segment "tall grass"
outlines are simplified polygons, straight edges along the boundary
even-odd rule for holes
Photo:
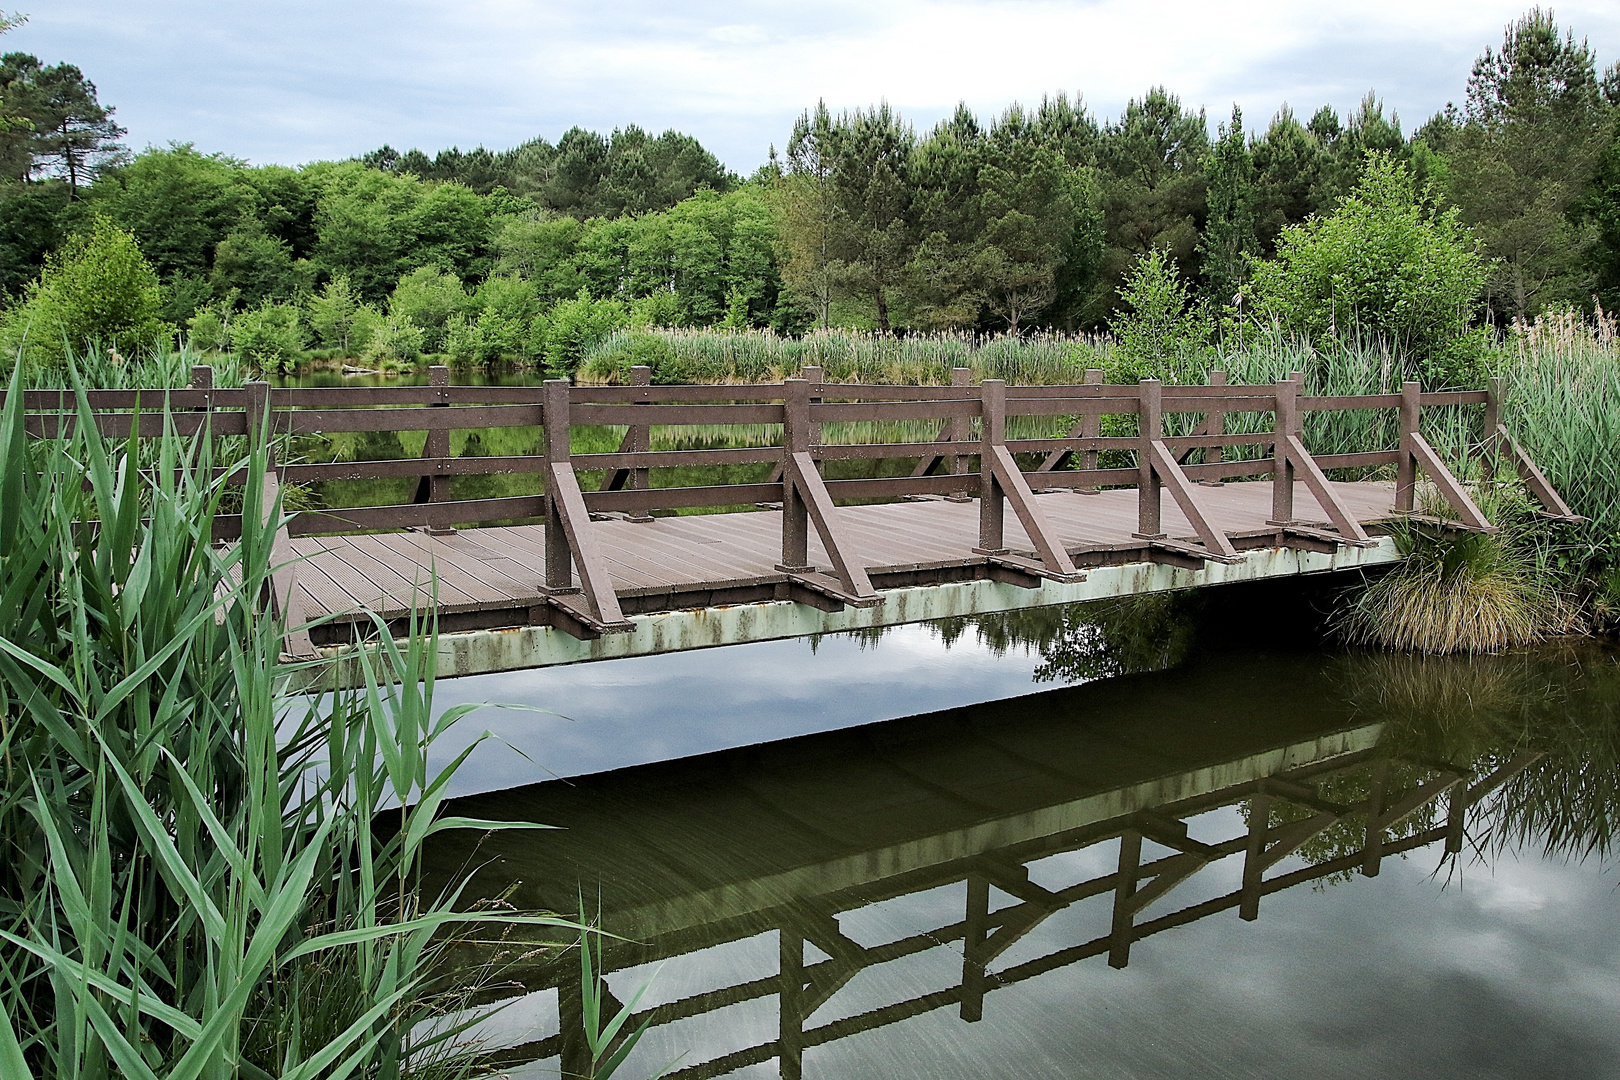
[[[365,690],[317,699],[282,695],[281,628],[264,610],[278,507],[261,505],[265,451],[221,462],[207,439],[157,439],[157,468],[143,473],[135,446],[99,437],[81,395],[76,426],[61,440],[28,439],[15,374],[0,419],[0,941],[0,1075],[10,1080],[416,1077],[468,1075],[474,1063],[455,1026],[436,1031],[428,1021],[460,1000],[455,983],[435,982],[434,959],[451,927],[488,916],[451,912],[452,895],[420,897],[415,883],[423,840],[446,829],[503,827],[439,816],[451,771],[430,772],[427,751],[460,711],[432,719],[432,642],[416,635],[403,650],[385,638],[377,662],[362,655]],[[214,465],[247,469],[242,541],[218,547],[209,540],[227,490]],[[392,828],[375,825],[384,807],[399,807]]]
[[[1088,367],[1104,367],[1110,345],[1101,337],[1051,335],[982,337],[948,333],[895,337],[850,330],[816,331],[797,339],[769,332],[704,329],[619,330],[591,349],[582,361],[578,377],[587,384],[627,380],[632,364],[650,365],[655,382],[752,383],[797,376],[802,366],[820,366],[828,380],[853,383],[913,385],[948,384],[954,367],[972,368],[975,379],[1000,378],[1023,384],[1079,382]]]
[[[1615,319],[1599,310],[1595,320],[1586,320],[1574,312],[1546,315],[1518,329],[1501,351],[1496,367],[1509,380],[1505,418],[1508,426],[1574,511],[1591,522],[1571,535],[1580,561],[1602,568],[1620,567],[1620,340]]]

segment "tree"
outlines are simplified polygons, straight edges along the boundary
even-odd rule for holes
[[[916,142],[915,134],[885,102],[875,108],[841,116],[830,183],[835,218],[843,227],[834,232],[831,253],[840,264],[839,282],[848,293],[871,303],[878,332],[887,335],[892,331],[890,301],[902,285],[917,242],[911,211],[913,189],[910,177],[911,154]]]
[[[422,267],[403,277],[394,289],[389,302],[389,315],[407,318],[422,332],[421,347],[429,352],[439,352],[444,344],[447,325],[453,317],[463,314],[468,306],[468,298],[460,280],[453,274],[428,267]]]
[[[1208,161],[1207,221],[1199,247],[1210,298],[1217,304],[1236,304],[1241,289],[1247,278],[1247,260],[1259,251],[1259,245],[1254,226],[1254,163],[1244,136],[1241,110],[1234,104],[1230,123],[1222,125]]]
[[[1583,301],[1592,283],[1586,257],[1597,237],[1591,225],[1573,218],[1570,211],[1587,187],[1612,135],[1612,117],[1605,107],[1591,49],[1568,33],[1561,36],[1550,12],[1535,8],[1506,28],[1500,52],[1489,49],[1473,64],[1462,125],[1449,164],[1451,195],[1497,264],[1489,280],[1489,299],[1493,309],[1516,318],[1526,317],[1552,301]]]
[[[245,220],[217,245],[210,279],[215,295],[223,296],[232,289],[237,290],[245,307],[256,308],[268,301],[289,300],[309,290],[313,283],[313,268],[307,260],[295,260],[286,242],[270,235],[256,219]]]
[[[134,237],[105,217],[98,217],[89,233],[77,235],[48,259],[40,278],[29,285],[24,302],[8,312],[5,325],[8,352],[20,346],[31,359],[47,363],[63,363],[71,352],[95,345],[127,353],[138,348],[155,346],[174,335],[174,328],[157,317],[162,302],[156,274],[141,253]]]
[[[1486,339],[1475,318],[1489,265],[1455,208],[1438,210],[1418,197],[1410,172],[1387,154],[1373,153],[1359,184],[1330,215],[1283,229],[1275,261],[1251,260],[1255,317],[1324,345],[1341,336],[1373,335],[1404,353],[1408,373],[1432,385],[1456,385],[1474,379]]]
[[[1184,111],[1179,98],[1156,86],[1143,99],[1130,101],[1119,121],[1106,125],[1099,146],[1098,160],[1102,178],[1102,200],[1107,241],[1102,277],[1102,294],[1095,300],[1095,311],[1105,311],[1112,307],[1112,293],[1129,267],[1152,250],[1164,249],[1189,277],[1196,268],[1198,239],[1204,213],[1206,176],[1203,169],[1209,146],[1205,114]]]
[[[45,67],[33,55],[12,52],[0,58],[0,96],[5,114],[26,120],[25,126],[8,120],[5,132],[0,133],[0,156],[14,176],[20,165],[22,179],[37,172],[66,179],[71,197],[76,197],[80,186],[94,179],[103,168],[121,159],[125,150],[118,140],[126,132],[112,120],[113,108],[99,104],[95,87],[76,66],[64,63]]]
[[[1151,377],[1178,383],[1201,381],[1213,328],[1203,309],[1196,305],[1187,284],[1168,252],[1156,249],[1140,259],[1126,276],[1121,293],[1121,309],[1114,313],[1109,325],[1119,342],[1114,371],[1109,372],[1110,381],[1128,383]]]
[[[841,131],[823,102],[798,118],[787,146],[787,168],[774,190],[781,274],[789,289],[814,312],[823,329],[830,325],[831,309],[843,265],[835,252],[842,244],[841,235],[846,223],[840,215],[840,205],[834,197],[832,177]]]
[[[132,232],[163,281],[184,277],[206,278],[210,274],[217,246],[256,209],[253,188],[242,182],[243,162],[220,155],[203,155],[189,142],[143,152],[130,163],[96,185],[96,204],[118,223]]]
[[[1332,158],[1316,131],[1300,123],[1286,103],[1272,120],[1265,133],[1251,148],[1254,177],[1253,214],[1258,251],[1269,256],[1274,250],[1283,227],[1301,223],[1312,214],[1328,212],[1343,192],[1338,189]],[[1336,115],[1332,126],[1337,127]]]
[[[231,346],[242,358],[262,372],[291,370],[306,343],[299,310],[294,304],[268,302],[237,314],[230,325]]]

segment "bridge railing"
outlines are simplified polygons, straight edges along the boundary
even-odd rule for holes
[[[1069,386],[1008,386],[998,379],[972,384],[967,369],[955,369],[950,386],[874,386],[825,382],[818,368],[775,384],[653,386],[648,368],[634,368],[630,386],[451,386],[447,368],[435,367],[426,386],[274,388],[260,381],[239,389],[216,389],[210,368],[198,367],[188,390],[90,390],[88,402],[103,433],[158,435],[168,422],[181,433],[243,438],[273,449],[281,436],[423,432],[421,456],[328,462],[273,461],[271,485],[414,478],[410,503],[301,510],[286,517],[282,537],[403,528],[449,531],[460,525],[539,518],[546,523],[545,589],[584,601],[570,610],[586,633],[627,628],[596,543],[593,517],[651,521],[653,511],[762,504],[782,507],[780,573],[837,603],[875,604],[876,593],[839,516],[839,503],[903,498],[978,499],[980,526],[975,554],[1008,580],[1037,586],[1041,579],[1076,580],[1082,572],[1034,498],[1034,490],[1136,488],[1140,550],[1148,559],[1192,566],[1241,560],[1238,547],[1272,543],[1323,550],[1372,542],[1323,470],[1395,466],[1397,512],[1413,511],[1418,473],[1425,472],[1462,528],[1493,528],[1421,431],[1423,409],[1484,407],[1478,449],[1512,460],[1550,516],[1575,517],[1499,420],[1504,387],[1498,379],[1485,390],[1427,393],[1410,381],[1395,395],[1307,396],[1300,373],[1274,384],[1231,385],[1216,371],[1205,385],[1105,384],[1100,370]],[[1304,441],[1306,412],[1394,411],[1397,444],[1313,457]],[[1263,536],[1229,535],[1220,528],[1203,487],[1238,477],[1272,479],[1272,513]],[[452,431],[527,427],[544,434],[540,453],[496,456],[452,456]],[[653,428],[726,428],[753,433],[760,445],[707,449],[653,450]],[[933,438],[899,442],[826,442],[827,424],[922,422]],[[672,467],[773,466],[761,481],[657,486],[653,471]],[[29,432],[45,438],[74,423],[67,391],[25,391]],[[533,474],[539,492],[490,498],[455,498],[454,477]],[[824,462],[917,459],[909,475],[824,479]],[[575,454],[569,436],[577,426],[625,428],[617,451]],[[1055,437],[1008,437],[1008,420],[1065,417],[1069,432]],[[1196,542],[1167,535],[1162,522],[1166,491],[1195,530]],[[1294,512],[1296,484],[1304,484],[1329,521],[1303,520]],[[1010,506],[1031,545],[1016,551],[1007,544],[1005,514]],[[810,560],[811,529],[833,566],[824,574]],[[240,519],[220,518],[220,539],[240,533]],[[581,486],[580,473],[602,476],[594,490]]]

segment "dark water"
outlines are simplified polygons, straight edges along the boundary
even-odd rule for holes
[[[1608,845],[1620,732],[1620,654],[1588,642],[1481,659],[1429,660],[1349,652],[1316,643],[1306,623],[1260,632],[1236,617],[1274,597],[1240,589],[1221,597],[899,631],[876,638],[790,642],[441,684],[441,698],[514,700],[570,716],[501,712],[493,725],[528,756],[486,744],[466,780],[496,790],[464,799],[457,812],[562,825],[546,833],[504,832],[437,851],[436,876],[478,867],[471,893],[573,913],[582,893],[618,941],[606,945],[609,989],[653,1022],[619,1076],[648,1077],[670,1063],[680,1076],[947,1077],[1603,1077],[1620,1075],[1620,896]],[[521,1077],[583,1071],[578,952],[501,947],[481,1032]],[[545,769],[584,776],[516,788]]]

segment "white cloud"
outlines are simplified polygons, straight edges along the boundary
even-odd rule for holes
[[[322,3],[301,0],[270,6],[182,0],[81,0],[36,15],[4,44],[83,66],[139,144],[180,139],[258,160],[291,162],[357,153],[386,141],[398,146],[511,145],[538,133],[554,139],[574,123],[606,130],[629,123],[691,131],[742,172],[759,163],[771,141],[781,145],[797,112],[823,98],[834,108],[865,106],[884,98],[924,128],[963,100],[982,114],[1061,90],[1080,94],[1104,116],[1157,83],[1219,117],[1236,101],[1259,124],[1285,99],[1306,113],[1325,101],[1345,110],[1371,87],[1412,126],[1463,92],[1470,63],[1524,7],[1523,0],[1340,3],[1034,0],[906,0],[880,5],[833,0],[816,3],[574,4],[511,0]],[[1620,10],[1590,1],[1558,6],[1560,22],[1587,36],[1607,61],[1620,51]]]

